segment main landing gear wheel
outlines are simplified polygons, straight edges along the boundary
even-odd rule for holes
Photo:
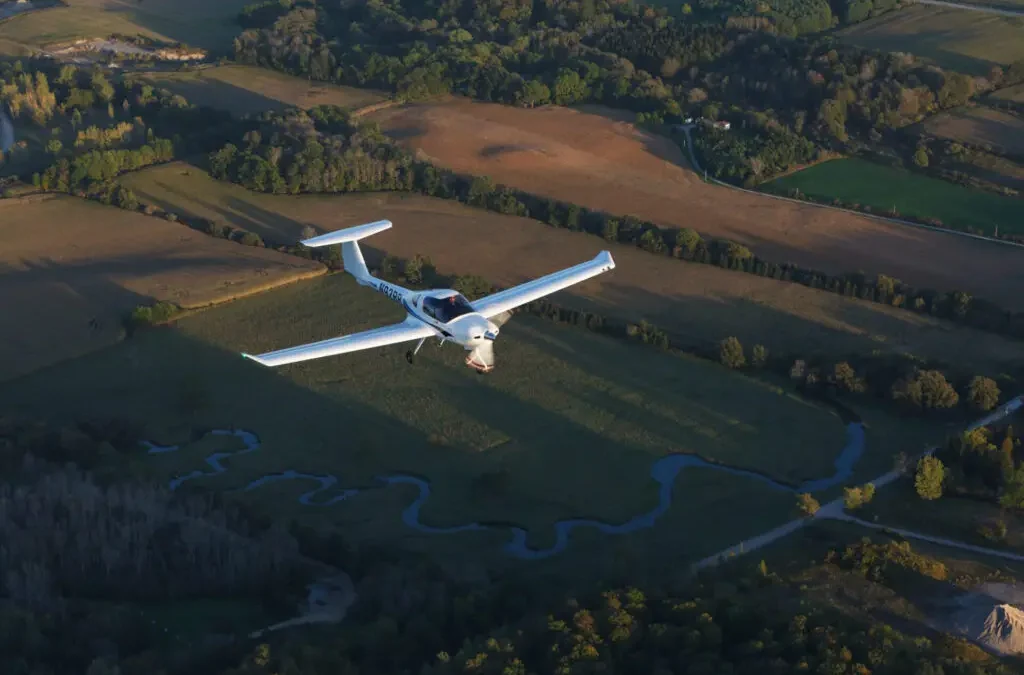
[[[408,350],[405,355],[406,359],[410,365],[414,363],[414,353],[412,350]]]

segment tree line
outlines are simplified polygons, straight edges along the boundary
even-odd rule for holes
[[[895,278],[880,274],[873,278],[860,274],[832,275],[790,264],[763,260],[742,244],[719,239],[707,239],[693,229],[667,229],[631,216],[620,217],[498,185],[486,177],[465,176],[418,160],[383,136],[375,123],[357,123],[338,107],[320,106],[307,111],[293,110],[260,115],[229,143],[209,156],[209,171],[215,178],[236,182],[252,190],[271,193],[338,193],[388,190],[416,191],[428,196],[454,200],[496,212],[533,218],[549,225],[599,236],[609,241],[633,245],[656,254],[775,279],[935,316],[987,331],[1024,339],[1024,313],[1013,313],[962,291],[943,292],[912,287]]]
[[[707,146],[708,166],[720,179],[743,183],[758,182],[802,163],[815,153],[840,150],[854,152],[886,131],[906,127],[939,110],[954,107],[993,87],[993,82],[930,66],[904,54],[881,54],[842,44],[827,35],[797,39],[741,21],[723,21],[712,3],[707,12],[678,18],[632,3],[591,0],[573,2],[497,0],[487,3],[414,1],[396,5],[352,2],[326,6],[306,0],[270,1],[245,12],[245,29],[235,40],[235,60],[324,81],[390,90],[409,101],[451,92],[482,100],[528,107],[547,104],[600,103],[637,112],[639,121],[677,123],[690,116],[730,120],[740,140]],[[750,2],[763,23],[788,12],[782,5],[805,8],[815,29],[832,27],[829,2]],[[862,8],[873,3],[856,1],[848,6]]]

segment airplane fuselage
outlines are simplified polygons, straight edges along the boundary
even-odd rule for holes
[[[457,342],[467,350],[472,350],[489,340],[493,342],[499,331],[498,327],[483,315],[473,310],[471,304],[455,291],[450,289],[434,289],[419,292],[410,290],[371,276],[365,284],[403,307],[409,315],[407,319],[425,324],[434,329],[442,342],[447,341]],[[450,302],[454,316],[445,317],[444,312],[448,309],[444,304]],[[432,311],[429,304],[437,306]]]

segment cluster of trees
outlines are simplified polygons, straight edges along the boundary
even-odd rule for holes
[[[705,675],[731,672],[738,675],[800,672],[845,675],[917,675],[947,673],[982,675],[1013,672],[992,657],[962,641],[908,636],[878,620],[867,626],[832,608],[793,599],[783,580],[763,566],[725,585],[709,579],[678,590],[624,586],[541,603],[516,621],[477,625],[477,630],[458,641],[432,643],[436,651],[407,671],[430,675],[445,675],[458,673],[564,675],[601,672]],[[350,643],[342,636],[256,647],[241,664],[223,675],[251,675],[277,673],[340,673],[370,672],[357,651],[346,648]],[[410,640],[406,649],[419,647],[419,642]],[[839,563],[853,569],[855,560]],[[366,635],[372,646],[379,637]],[[901,559],[896,550],[887,559]],[[914,556],[908,549],[902,559]]]
[[[966,497],[991,501],[1010,511],[1024,509],[1024,469],[1019,456],[1020,441],[1014,437],[1014,429],[1010,426],[999,430],[988,427],[978,427],[953,438],[937,450],[932,457],[923,459],[919,462],[915,476],[915,487],[920,497],[929,500],[937,499],[944,495]]]
[[[906,55],[885,55],[839,44],[833,38],[794,39],[763,29],[794,13],[807,31],[829,28],[835,21],[827,1],[752,3],[750,21],[722,21],[712,6],[704,18],[668,16],[637,4],[595,0],[523,3],[517,0],[437,3],[432,2],[316,4],[310,0],[271,0],[244,12],[245,30],[235,40],[235,59],[315,79],[391,90],[408,100],[452,92],[483,100],[529,107],[546,104],[601,103],[635,111],[648,121],[679,122],[688,115],[728,119],[747,137],[735,145],[710,143],[704,150],[708,164],[723,180],[763,180],[825,149],[853,149],[853,141],[912,124],[937,110],[960,105],[990,83],[923,64]],[[872,11],[874,2],[859,0],[838,9],[851,18]]]
[[[228,113],[190,105],[187,100],[164,89],[156,89],[143,80],[128,78],[110,80],[100,68],[83,67],[46,60],[31,59],[0,65],[0,107],[6,106],[16,124],[39,128],[33,136],[47,138],[42,147],[25,149],[34,153],[41,170],[34,173],[32,182],[42,189],[73,193],[92,192],[121,173],[166,161],[190,152],[204,152],[221,145],[238,127]]]
[[[165,636],[157,636],[147,621],[141,621],[137,603],[162,603],[202,598],[262,597],[282,612],[291,610],[286,595],[301,588],[309,573],[297,563],[298,544],[282,524],[256,524],[240,512],[201,495],[179,496],[145,482],[109,475],[110,466],[141,450],[138,428],[112,420],[57,427],[18,418],[0,417],[0,620],[0,671],[14,675],[51,672],[106,673],[110,662],[121,659],[128,672],[160,673],[169,663],[155,656]]]
[[[268,113],[248,121],[233,140],[209,156],[211,175],[262,192],[298,194],[304,192],[353,192],[383,190],[414,190],[433,197],[452,199],[500,213],[531,217],[553,226],[600,236],[609,241],[634,245],[654,253],[803,285],[936,316],[993,332],[1024,338],[1024,313],[1013,313],[963,292],[943,292],[915,288],[882,274],[873,279],[861,274],[831,275],[790,264],[780,264],[759,258],[745,246],[725,240],[706,240],[695,229],[666,229],[631,216],[620,217],[497,185],[486,177],[469,177],[419,161],[383,136],[374,123],[355,123],[344,110],[331,106],[320,106],[309,111],[294,110]]]

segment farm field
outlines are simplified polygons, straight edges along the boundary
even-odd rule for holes
[[[183,43],[209,50],[230,50],[233,39],[241,30],[234,19],[242,7],[249,3],[245,0],[220,0],[213,2],[198,0],[148,0],[142,3],[129,0],[66,0],[67,6],[22,14],[0,23],[0,49],[7,53],[18,49],[37,48],[78,39],[107,37],[112,34],[134,35],[139,34],[158,40]]]
[[[879,214],[895,208],[901,215],[940,220],[946,226],[960,229],[979,228],[991,235],[997,227],[1000,233],[1024,232],[1024,200],[971,189],[941,180],[855,158],[828,161],[769,182],[763,187],[779,194],[787,194],[795,188],[806,195],[824,200],[839,199],[846,203],[856,203],[869,206]],[[1008,259],[1024,259],[1024,251],[1002,246]],[[979,254],[978,263],[984,260]],[[993,246],[980,242],[981,246]]]
[[[5,319],[0,324],[0,381],[116,342],[122,335],[122,318],[136,305],[164,299],[185,306],[202,306],[323,272],[321,265],[272,251],[215,239],[176,224],[70,197],[30,197],[0,201],[0,299]]]
[[[890,52],[907,52],[932,61],[941,67],[976,75],[987,75],[992,66],[1009,64],[1024,57],[1024,20],[968,10],[953,9],[935,6],[916,5],[868,20],[841,30],[838,34],[841,40],[866,48]]]
[[[859,271],[892,275],[918,287],[966,291],[1008,306],[1022,307],[1022,299],[1007,282],[1021,279],[1019,250],[808,205],[785,202],[704,183],[684,165],[682,152],[670,139],[638,130],[631,124],[591,112],[563,108],[523,109],[458,100],[448,102],[403,106],[371,114],[390,135],[438,163],[463,172],[489,176],[496,182],[617,214],[631,214],[668,226],[691,227],[708,236],[725,238],[745,244],[768,260],[795,262],[808,267],[838,273]]]
[[[316,83],[267,69],[249,66],[225,65],[196,71],[143,73],[136,76],[183,96],[191,103],[224,109],[238,115],[269,110],[278,110],[292,106],[307,108],[323,104],[354,108],[358,108],[385,100],[385,95],[364,89],[321,83]]]
[[[713,342],[735,334],[748,348],[759,341],[774,351],[822,351],[839,356],[876,349],[911,352],[987,372],[1001,372],[1006,364],[1024,359],[1024,348],[1017,342],[906,311],[837,296],[797,285],[656,256],[629,246],[608,243],[593,236],[552,228],[536,221],[479,210],[453,202],[404,193],[283,196],[259,194],[229,183],[214,180],[198,169],[179,163],[146,169],[120,178],[143,201],[182,215],[221,219],[228,224],[257,232],[268,241],[292,242],[301,238],[304,227],[310,226],[321,232],[387,217],[395,227],[364,242],[368,255],[382,251],[406,259],[418,253],[429,256],[442,274],[477,274],[500,286],[509,286],[591,258],[604,248],[610,249],[617,263],[616,271],[562,294],[557,301],[627,320],[647,319],[693,342]]]
[[[990,95],[991,97],[997,99],[1024,103],[1024,84],[1021,84],[999,90]]]
[[[527,530],[531,547],[552,546],[555,521],[581,516],[619,524],[659,506],[658,484],[651,477],[651,463],[671,453],[690,453],[791,481],[828,477],[847,438],[844,422],[829,408],[705,361],[678,356],[529,317],[518,317],[503,328],[495,372],[483,378],[464,366],[460,348],[427,343],[413,367],[402,358],[404,345],[270,370],[238,357],[238,351],[258,352],[389,323],[402,317],[401,308],[342,275],[331,275],[251,296],[184,317],[171,328],[142,332],[117,346],[22,377],[0,394],[5,410],[47,415],[57,420],[117,418],[142,425],[155,441],[179,442],[188,428],[241,428],[259,435],[259,450],[225,460],[228,472],[188,484],[222,491],[243,488],[262,477],[292,471],[337,478],[338,483],[315,498],[322,505],[351,487],[372,488],[376,476],[400,473],[430,480],[431,494],[418,513],[422,523],[443,529],[472,522],[513,523]],[[658,536],[670,535],[683,556],[708,553],[791,517],[793,494],[750,478],[697,469],[680,474],[675,486],[679,499]],[[498,554],[508,530],[429,537],[404,525],[398,515],[416,496],[411,486],[371,490],[331,506],[303,507],[295,499],[318,486],[313,480],[278,482],[235,494],[279,515],[292,511],[344,525],[352,535],[404,540],[420,548],[473,545]],[[889,466],[898,451],[924,443],[924,426],[873,416],[864,460]],[[177,452],[137,458],[134,469],[165,480],[202,470],[208,453],[241,448],[228,443],[197,443]],[[720,516],[709,529],[704,516],[710,507]]]
[[[996,150],[1004,153],[1024,155],[1024,120],[1013,115],[981,106],[972,107],[950,111],[930,118],[924,125],[924,129],[929,133],[943,138],[981,146],[990,145]]]

